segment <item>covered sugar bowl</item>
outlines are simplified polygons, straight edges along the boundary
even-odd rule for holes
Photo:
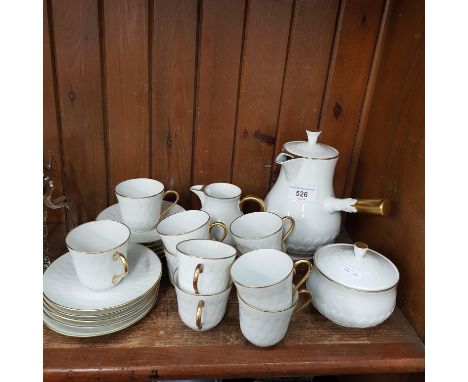
[[[312,294],[312,301],[314,306],[320,313],[339,325],[360,328],[371,327],[379,324],[386,320],[392,313],[395,307],[399,273],[395,265],[384,256],[368,248],[366,244],[359,242],[353,244],[333,244],[322,247],[315,253],[313,270],[307,282],[307,288]]]

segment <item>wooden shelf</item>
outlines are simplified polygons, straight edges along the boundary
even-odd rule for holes
[[[370,373],[407,372],[420,372],[424,370],[424,346],[399,309],[382,325],[368,329],[352,329],[341,327],[327,320],[313,308],[307,309],[294,316],[285,339],[274,347],[264,349],[253,346],[241,335],[238,318],[238,306],[234,290],[231,294],[224,319],[216,328],[206,332],[195,332],[185,326],[178,316],[175,291],[164,275],[158,300],[154,308],[143,320],[120,332],[97,338],[81,339],[66,337],[56,333],[44,326],[44,381],[70,380],[133,381],[149,381],[152,377],[156,379],[225,378]]]

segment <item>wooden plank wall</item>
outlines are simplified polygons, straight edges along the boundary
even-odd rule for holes
[[[424,195],[424,0],[394,0],[389,13],[387,29],[383,43],[380,66],[375,75],[375,89],[370,105],[359,158],[352,193],[365,198],[379,194],[391,200],[393,208],[392,214],[383,220],[373,216],[354,215],[347,218],[347,229],[353,239],[367,241],[369,245],[392,259],[400,270],[400,283],[398,287],[398,304],[419,335],[423,340],[425,331],[424,318],[425,301],[424,292],[425,276],[424,265],[424,224],[425,218]]]
[[[137,177],[153,177],[181,193],[181,205],[189,208],[193,200],[188,189],[191,185],[222,181],[237,183],[245,193],[254,193],[264,197],[280,171],[273,161],[285,141],[306,139],[305,129],[324,130],[322,141],[336,146],[342,153],[336,176],[336,193],[342,195],[353,156],[354,142],[382,15],[384,0],[64,0],[44,0],[44,152],[51,151],[56,161],[57,193],[65,192],[75,209],[79,222],[94,219],[101,210],[115,202],[114,187],[120,180]],[[63,221],[63,214],[55,214],[50,219]]]

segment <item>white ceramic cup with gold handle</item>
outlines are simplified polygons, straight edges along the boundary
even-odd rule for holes
[[[128,241],[130,237],[130,230],[126,225],[116,221],[108,220],[102,220],[85,223],[75,228],[69,232],[66,238],[66,244],[71,255],[79,281],[91,290],[101,290],[108,289],[122,280],[128,273],[127,251]]]
[[[293,304],[288,308],[283,310],[275,311],[262,310],[252,305],[247,303],[238,295],[239,309],[239,317],[241,330],[244,336],[248,340],[253,344],[260,347],[268,347],[274,345],[279,342],[285,337],[292,315],[302,310],[308,306],[311,301],[312,297],[311,293],[307,290],[302,290],[293,294]],[[299,303],[299,296],[305,295],[305,302]]]
[[[155,228],[156,225],[160,220],[179,200],[179,194],[173,190],[166,190],[163,184],[157,180],[145,178],[138,178],[124,181],[118,184],[115,189],[123,221],[134,232],[145,232]],[[170,204],[164,211],[161,211],[162,200],[169,194],[175,195],[175,201]]]
[[[184,323],[193,330],[200,331],[206,331],[218,325],[223,318],[225,314],[227,303],[232,286],[231,282],[226,289],[217,293],[212,294],[198,295],[187,292],[180,288],[179,283],[178,270],[175,270],[173,277],[176,292],[179,316]]]
[[[281,217],[273,212],[254,212],[240,216],[231,223],[230,229],[238,250],[242,254],[258,249],[271,249],[282,250],[285,242],[293,232],[295,226],[295,222],[293,218],[289,216]]]
[[[311,272],[312,266],[310,262],[306,260],[293,261],[290,256],[283,252],[273,249],[258,249],[242,255],[236,260],[231,268],[231,276],[236,286],[239,296],[247,303],[264,310],[281,310],[289,308],[292,304],[292,299],[293,295],[306,281]],[[306,274],[302,278],[295,286],[293,283],[293,276],[298,266],[303,266],[307,268]]]
[[[237,250],[233,247],[224,243],[207,239],[192,239],[178,243],[176,252],[178,261],[179,283],[179,287],[188,292],[198,294],[211,294],[218,293],[226,289],[230,282],[230,270],[232,265],[236,258]]]
[[[224,223],[220,222],[216,222],[210,223],[210,216],[207,212],[199,210],[187,210],[169,216],[160,221],[156,227],[156,229],[160,236],[166,250],[173,254],[177,253],[176,247],[179,242],[191,239],[206,239],[210,238],[210,233],[216,228],[222,230],[222,234],[220,237],[221,241],[225,240],[228,230]]]

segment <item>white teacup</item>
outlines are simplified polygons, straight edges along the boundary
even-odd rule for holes
[[[172,208],[179,201],[179,194],[173,190],[164,191],[164,185],[157,180],[145,178],[125,180],[116,186],[115,191],[118,200],[123,222],[128,225],[131,230],[135,232],[146,232],[154,228],[162,216]],[[169,194],[175,194],[175,201],[161,213],[162,200]]]
[[[247,303],[264,310],[281,310],[289,308],[292,303],[292,296],[306,281],[311,271],[312,266],[310,262],[306,260],[301,260],[294,262],[286,253],[273,249],[259,249],[247,253],[239,257],[234,263],[231,269],[231,276],[237,288],[239,296]],[[302,264],[306,265],[308,269],[304,277],[295,285],[292,283],[293,277],[297,267]]]
[[[258,249],[271,249],[282,250],[282,246],[292,233],[295,226],[295,222],[293,218],[289,216],[281,217],[273,212],[253,212],[239,217],[231,223],[230,228],[233,237],[237,248],[241,254]],[[283,237],[283,223],[288,220],[291,223],[285,235]]]
[[[167,265],[168,269],[169,277],[171,284],[174,284],[173,279],[173,275],[175,271],[178,267],[178,260],[176,255],[171,253],[165,249],[164,249],[166,260]]]
[[[177,298],[179,316],[184,323],[193,330],[200,331],[205,331],[217,326],[224,316],[229,295],[233,284],[231,282],[228,287],[220,293],[208,295],[197,295],[186,292],[179,287],[178,280],[178,271],[176,270],[173,277]]]
[[[71,254],[75,269],[79,280],[87,287],[94,290],[103,290],[111,287],[116,284],[126,276],[128,272],[127,251],[128,241],[130,237],[130,230],[126,225],[116,221],[107,220],[89,222],[81,225],[69,232],[66,238],[66,244]]]
[[[213,294],[225,290],[230,282],[230,269],[236,257],[236,249],[230,245],[220,242],[207,239],[191,239],[179,243],[176,247],[177,251],[179,282],[179,287],[187,292],[197,294]]]
[[[295,293],[293,297],[293,303],[289,308],[278,311],[269,311],[260,309],[252,305],[247,303],[238,295],[240,328],[245,338],[255,345],[261,347],[266,347],[274,345],[283,339],[288,329],[290,320],[293,314],[302,310],[311,302],[312,296],[308,290],[302,290]],[[297,306],[300,293],[301,294],[307,295],[307,301],[300,306]]]
[[[224,223],[218,222],[210,223],[210,216],[207,212],[199,210],[187,210],[169,216],[160,221],[156,227],[157,231],[160,235],[166,250],[176,255],[176,245],[182,241],[193,239],[208,239],[213,228],[220,227],[224,231],[220,241],[223,241],[227,234],[227,228]]]

